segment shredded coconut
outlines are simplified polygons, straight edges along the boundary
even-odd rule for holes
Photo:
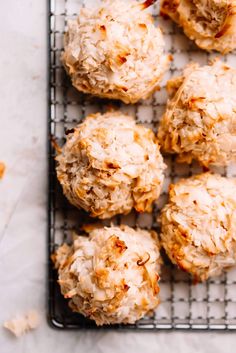
[[[164,54],[164,42],[163,35],[160,29],[154,26],[153,20],[152,16],[144,11],[145,7],[151,5],[152,1],[141,4],[135,1],[113,0],[103,0],[101,6],[90,9],[86,8],[82,8],[77,19],[68,21],[68,30],[65,36],[65,46],[62,58],[65,68],[72,80],[72,84],[80,91],[104,98],[119,99],[127,103],[134,103],[141,99],[149,97],[158,87],[158,85],[164,73],[169,67],[170,56]]]
[[[170,187],[169,202],[162,211],[161,216],[161,234],[162,244],[172,262],[191,274],[196,281],[203,281],[210,277],[220,275],[222,271],[232,266],[236,265],[236,179],[230,179],[209,173],[205,173],[185,179],[183,179]]]
[[[139,229],[135,230],[127,226],[118,226],[94,228],[89,229],[89,237],[83,236],[77,236],[72,245],[63,244],[52,257],[59,274],[59,283],[63,296],[70,299],[69,305],[74,310],[95,321],[97,325],[124,323],[133,323],[155,308],[159,302],[158,296],[159,290],[158,281],[161,261],[159,251],[159,247],[156,233],[152,231],[147,231]]]

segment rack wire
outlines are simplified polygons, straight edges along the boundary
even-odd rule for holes
[[[48,36],[49,72],[48,131],[49,186],[48,221],[48,244],[49,266],[48,316],[49,322],[54,328],[68,329],[97,328],[94,323],[78,314],[71,312],[66,301],[62,296],[57,281],[57,276],[49,257],[62,242],[70,242],[72,230],[78,230],[83,223],[92,222],[84,211],[79,211],[68,204],[56,179],[55,170],[55,152],[51,145],[51,136],[55,137],[59,144],[63,144],[66,130],[71,128],[77,124],[87,115],[92,112],[105,111],[110,101],[96,99],[81,94],[74,89],[65,73],[60,60],[61,53],[63,49],[63,35],[66,29],[68,19],[76,17],[80,7],[85,5],[82,0],[50,0],[48,4],[48,17],[49,27]],[[219,277],[200,284],[194,285],[188,275],[174,267],[166,260],[162,273],[161,288],[161,303],[153,315],[142,319],[133,325],[118,325],[105,328],[156,330],[164,329],[229,330],[236,330],[236,270],[232,270]],[[196,61],[203,65],[216,54],[210,55],[200,50],[190,41],[183,34],[171,21],[164,20],[158,16],[158,5],[154,5],[150,10],[155,19],[162,28],[165,36],[166,44],[166,50],[172,54],[174,59],[170,71],[166,76],[160,91],[156,92],[152,98],[134,105],[125,105],[119,102],[112,102],[114,106],[131,115],[135,116],[138,122],[142,123],[156,131],[159,120],[165,108],[167,97],[164,86],[166,81],[170,76],[177,75],[188,61]],[[187,177],[202,171],[196,163],[189,166],[176,164],[173,157],[168,157],[164,160],[168,166],[163,191],[161,196],[155,205],[153,214],[145,214],[139,215],[134,212],[125,217],[120,216],[112,220],[113,222],[124,223],[134,226],[138,225],[144,228],[158,228],[156,218],[160,209],[166,202],[169,182],[174,182],[181,177]],[[224,175],[235,176],[236,168],[216,170]],[[235,54],[230,54],[223,59],[232,64],[235,59]],[[95,0],[86,0],[86,6],[91,5]]]

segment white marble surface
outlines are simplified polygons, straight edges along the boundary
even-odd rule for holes
[[[46,300],[46,199],[47,189],[46,150],[46,0],[6,0],[1,2],[0,19],[0,46],[1,50],[0,61],[0,75],[1,89],[0,100],[1,114],[0,137],[0,159],[6,163],[7,167],[6,175],[0,183],[0,303],[0,323],[18,313],[23,313],[29,309],[34,308],[41,312],[42,321],[39,329],[26,335],[20,339],[16,339],[5,330],[0,327],[0,353],[14,353],[55,352],[59,353],[74,352],[130,352],[182,352],[190,353],[199,352],[234,352],[235,334],[225,333],[187,333],[183,332],[159,333],[78,332],[67,332],[55,331],[48,327],[46,320],[45,306]]]

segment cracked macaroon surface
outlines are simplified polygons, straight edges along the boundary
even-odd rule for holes
[[[167,87],[170,97],[168,102],[166,111],[161,121],[158,134],[159,140],[164,152],[178,154],[178,162],[184,162],[191,163],[193,159],[198,161],[203,165],[207,167],[210,165],[223,166],[236,161],[236,70],[228,66],[219,60],[215,60],[209,65],[201,67],[197,64],[189,64],[184,71],[182,76],[176,77],[168,81]]]
[[[152,16],[144,10],[155,1],[147,1],[142,4],[135,1],[113,0],[103,0],[100,7],[90,9],[88,8],[82,8],[77,19],[68,21],[68,30],[65,36],[65,43],[62,58],[63,63],[68,74],[70,75],[73,85],[80,91],[104,98],[117,99],[121,100],[126,103],[134,103],[141,99],[146,99],[156,90],[163,75],[169,66],[170,56],[164,54],[164,41],[162,31],[154,25]]]
[[[104,114],[97,113],[89,116],[80,124],[68,133],[66,143],[56,158],[57,162],[57,177],[62,186],[64,194],[72,204],[89,212],[92,217],[109,218],[117,214],[128,214],[133,207],[139,212],[151,212],[153,202],[159,197],[163,182],[165,165],[161,156],[157,140],[152,130],[136,124],[135,119],[117,111]]]
[[[162,0],[161,7],[161,12],[165,15],[167,15],[182,27],[186,35],[192,40],[201,48],[209,51],[212,50],[216,50],[224,54],[228,53],[236,48],[236,1],[234,0]]]
[[[133,323],[141,318],[146,314],[156,308],[159,302],[158,295],[159,291],[158,280],[159,280],[160,260],[159,248],[156,233],[152,231],[147,231],[139,229],[135,230],[127,226],[123,226],[100,227],[102,228],[90,227],[86,227],[90,236],[77,236],[71,246],[64,244],[58,248],[56,252],[53,256],[55,266],[58,270],[59,282],[63,296],[70,299],[69,304],[73,311],[78,312],[95,321],[97,325],[124,323]]]
[[[170,186],[169,197],[169,202],[164,208],[161,213],[161,243],[170,259],[175,264],[180,268],[190,273],[196,281],[204,281],[210,277],[220,275],[226,269],[236,265],[236,179],[230,179],[209,173],[205,173],[182,180]]]

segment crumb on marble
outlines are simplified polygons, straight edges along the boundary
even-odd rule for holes
[[[5,164],[4,163],[0,161],[0,179],[2,179],[4,175],[6,168]]]
[[[12,319],[5,322],[4,321],[3,327],[10,331],[13,334],[17,337],[19,337],[31,330],[36,329],[39,325],[40,321],[38,312],[35,310],[31,310],[25,314],[21,316],[18,316]]]

